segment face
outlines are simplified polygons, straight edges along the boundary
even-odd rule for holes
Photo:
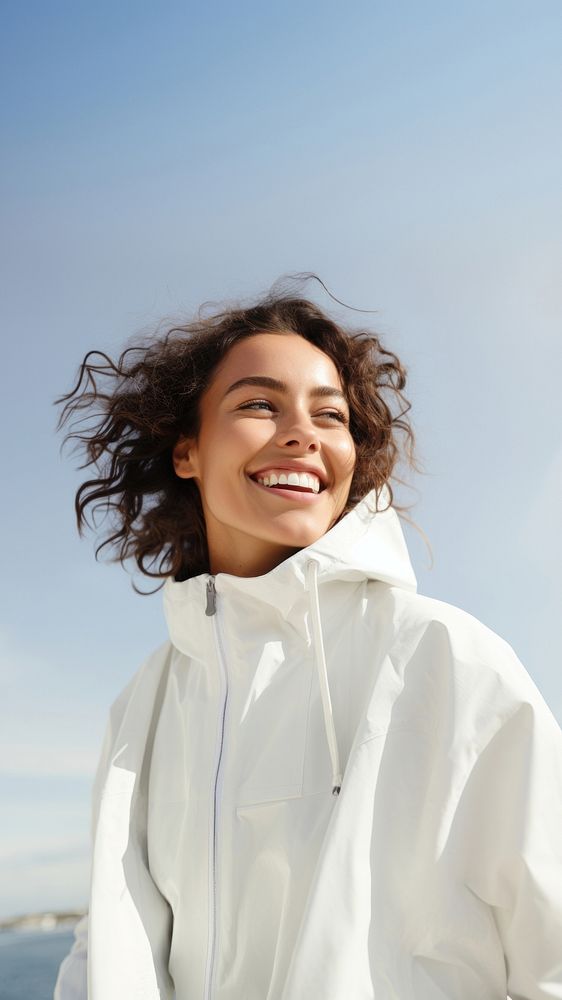
[[[256,576],[267,572],[295,552],[313,543],[334,524],[346,505],[356,460],[355,446],[349,429],[349,408],[335,364],[329,356],[297,334],[264,334],[249,337],[235,344],[221,362],[200,401],[201,425],[197,439],[180,437],[172,455],[177,476],[195,479],[201,496],[212,574],[223,572],[241,576]],[[303,472],[310,474],[310,480],[301,477]],[[269,485],[258,481],[269,477]]]

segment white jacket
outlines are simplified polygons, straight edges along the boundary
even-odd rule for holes
[[[77,926],[75,946],[60,968],[55,1000],[350,1000],[484,1000],[562,998],[562,736],[554,718],[510,646],[472,616],[444,602],[418,595],[399,520],[393,508],[374,514],[374,491],[325,535],[260,578],[204,574],[180,583],[168,578],[163,596],[170,639],[147,659],[114,702],[94,786],[92,814],[93,847],[89,935],[87,917]]]

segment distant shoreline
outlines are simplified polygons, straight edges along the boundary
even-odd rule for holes
[[[0,920],[0,931],[37,931],[48,932],[56,930],[62,927],[70,927],[75,925],[87,912],[86,908],[82,910],[54,911],[46,911],[20,915]]]

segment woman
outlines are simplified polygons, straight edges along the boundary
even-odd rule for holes
[[[473,617],[449,604],[419,595],[393,500],[391,479],[401,452],[414,464],[403,364],[371,332],[348,333],[311,302],[272,293],[251,307],[230,309],[124,351],[117,364],[96,365],[86,356],[76,388],[65,396],[61,422],[95,405],[104,411],[89,430],[76,432],[98,472],[76,495],[80,528],[88,503],[105,503],[117,520],[107,541],[148,575],[164,579],[164,606],[171,639],[149,656],[112,705],[93,795],[90,914],[76,928],[76,943],[60,969],[55,998],[195,1000],[483,1000],[562,997],[562,738],[557,724],[510,646]]]

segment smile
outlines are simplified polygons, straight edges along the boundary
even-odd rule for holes
[[[277,470],[272,469],[262,473],[257,473],[253,478],[258,482],[267,487],[285,487],[289,489],[304,490],[308,492],[319,493],[321,489],[321,483],[319,478],[315,474],[307,472],[299,472],[281,469]]]
[[[305,504],[314,503],[318,501],[321,496],[321,492],[313,492],[312,489],[290,484],[281,485],[267,486],[251,477],[248,477],[249,481],[261,491],[296,503]]]

